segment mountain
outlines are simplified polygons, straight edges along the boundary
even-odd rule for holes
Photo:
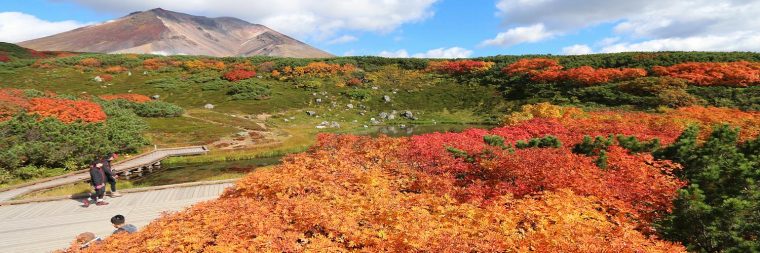
[[[254,24],[235,18],[226,17],[210,18],[179,13],[158,8],[147,11],[132,13],[124,17],[101,24],[88,26],[50,36],[18,43],[19,45],[36,50],[53,51],[67,51],[113,53],[136,53],[201,55],[218,56],[251,56],[258,55],[307,58],[332,57],[332,55],[262,25]]]

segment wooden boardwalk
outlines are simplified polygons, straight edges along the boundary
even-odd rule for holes
[[[129,159],[113,164],[112,169],[115,173],[128,174],[134,170],[141,170],[145,167],[149,167],[168,157],[175,156],[197,155],[206,153],[209,150],[203,146],[194,146],[192,147],[175,148],[163,149],[159,149],[133,157]],[[89,172],[85,170],[79,172],[55,178],[51,180],[44,181],[5,191],[0,192],[0,202],[10,200],[17,196],[40,190],[52,188],[58,186],[70,184],[89,179]]]
[[[111,205],[97,206],[93,205],[88,208],[83,208],[79,202],[71,199],[14,205],[0,206],[0,252],[6,253],[21,252],[25,253],[48,252],[67,247],[78,234],[84,232],[92,232],[104,239],[111,234],[114,229],[110,223],[110,218],[117,214],[124,215],[129,223],[141,228],[159,216],[161,212],[180,210],[195,203],[216,198],[232,183],[223,183],[173,188],[133,193],[127,193],[122,197],[105,199]]]

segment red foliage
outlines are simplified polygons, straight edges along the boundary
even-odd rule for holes
[[[346,81],[346,85],[351,86],[355,86],[360,85],[362,84],[362,80],[358,78],[351,78]]]
[[[2,52],[0,52],[0,62],[10,62],[11,60],[7,54]]]
[[[79,63],[80,66],[91,67],[99,67],[101,66],[101,62],[97,59],[93,58],[87,58],[80,60]]]
[[[157,70],[168,66],[169,64],[165,59],[161,58],[152,58],[150,59],[145,59],[143,62],[143,67],[146,69],[153,70]]]
[[[234,69],[236,70],[233,70],[223,74],[223,79],[233,82],[237,81],[251,78],[255,76],[256,72],[252,70],[238,69]]]
[[[760,63],[756,62],[739,61],[737,62],[692,62],[678,64],[666,67],[657,66],[652,69],[658,75],[685,79],[691,84],[702,86],[720,86],[743,87],[756,85],[760,85]]]
[[[629,80],[634,78],[646,76],[647,72],[643,69],[637,68],[600,68],[596,69],[589,66],[584,66],[576,68],[564,70],[557,60],[553,59],[537,58],[532,58],[528,59],[523,59],[509,65],[501,71],[511,75],[528,75],[533,81],[544,82],[567,82],[582,85],[593,85],[619,81]]]
[[[133,94],[130,93],[126,94],[119,94],[105,95],[101,95],[100,98],[106,100],[110,101],[111,100],[122,99],[127,100],[132,102],[141,103],[142,103],[150,101],[152,100],[147,96],[139,94]]]
[[[30,105],[29,101],[22,95],[24,94],[23,90],[17,89],[0,89],[0,121],[7,120],[20,111],[29,107]]]
[[[494,64],[493,62],[480,61],[470,60],[460,60],[456,61],[430,61],[426,70],[439,73],[453,75],[470,74],[484,72],[490,69]]]
[[[102,81],[107,82],[111,81],[113,80],[113,76],[109,74],[101,74],[103,75],[99,75],[102,80]]]
[[[513,63],[502,69],[502,72],[512,75],[530,75],[532,76],[542,72],[557,72],[563,69],[558,60],[554,59],[540,58],[526,58]]]
[[[54,117],[66,123],[70,123],[79,120],[86,122],[101,122],[106,120],[106,116],[99,104],[88,101],[84,101],[50,98],[34,98],[30,100],[31,105],[28,112],[38,114],[44,117]]]

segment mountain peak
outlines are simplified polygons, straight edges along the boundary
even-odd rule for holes
[[[232,17],[211,18],[175,12],[159,8],[135,12],[114,21],[81,28],[50,36],[20,43],[20,45],[37,50],[62,51],[77,51],[111,53],[139,53],[223,56],[244,56],[261,55],[306,58],[333,57],[331,55],[262,25],[254,24]]]

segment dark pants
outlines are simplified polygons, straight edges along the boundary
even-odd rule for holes
[[[98,199],[102,200],[104,199],[105,191],[105,187],[102,187],[98,189],[96,187],[95,192],[94,194],[91,194],[91,198],[92,198],[95,203],[96,201],[97,203]]]
[[[117,191],[116,188],[116,180],[113,176],[109,175],[107,177],[107,182],[110,186],[111,191],[112,193]]]

